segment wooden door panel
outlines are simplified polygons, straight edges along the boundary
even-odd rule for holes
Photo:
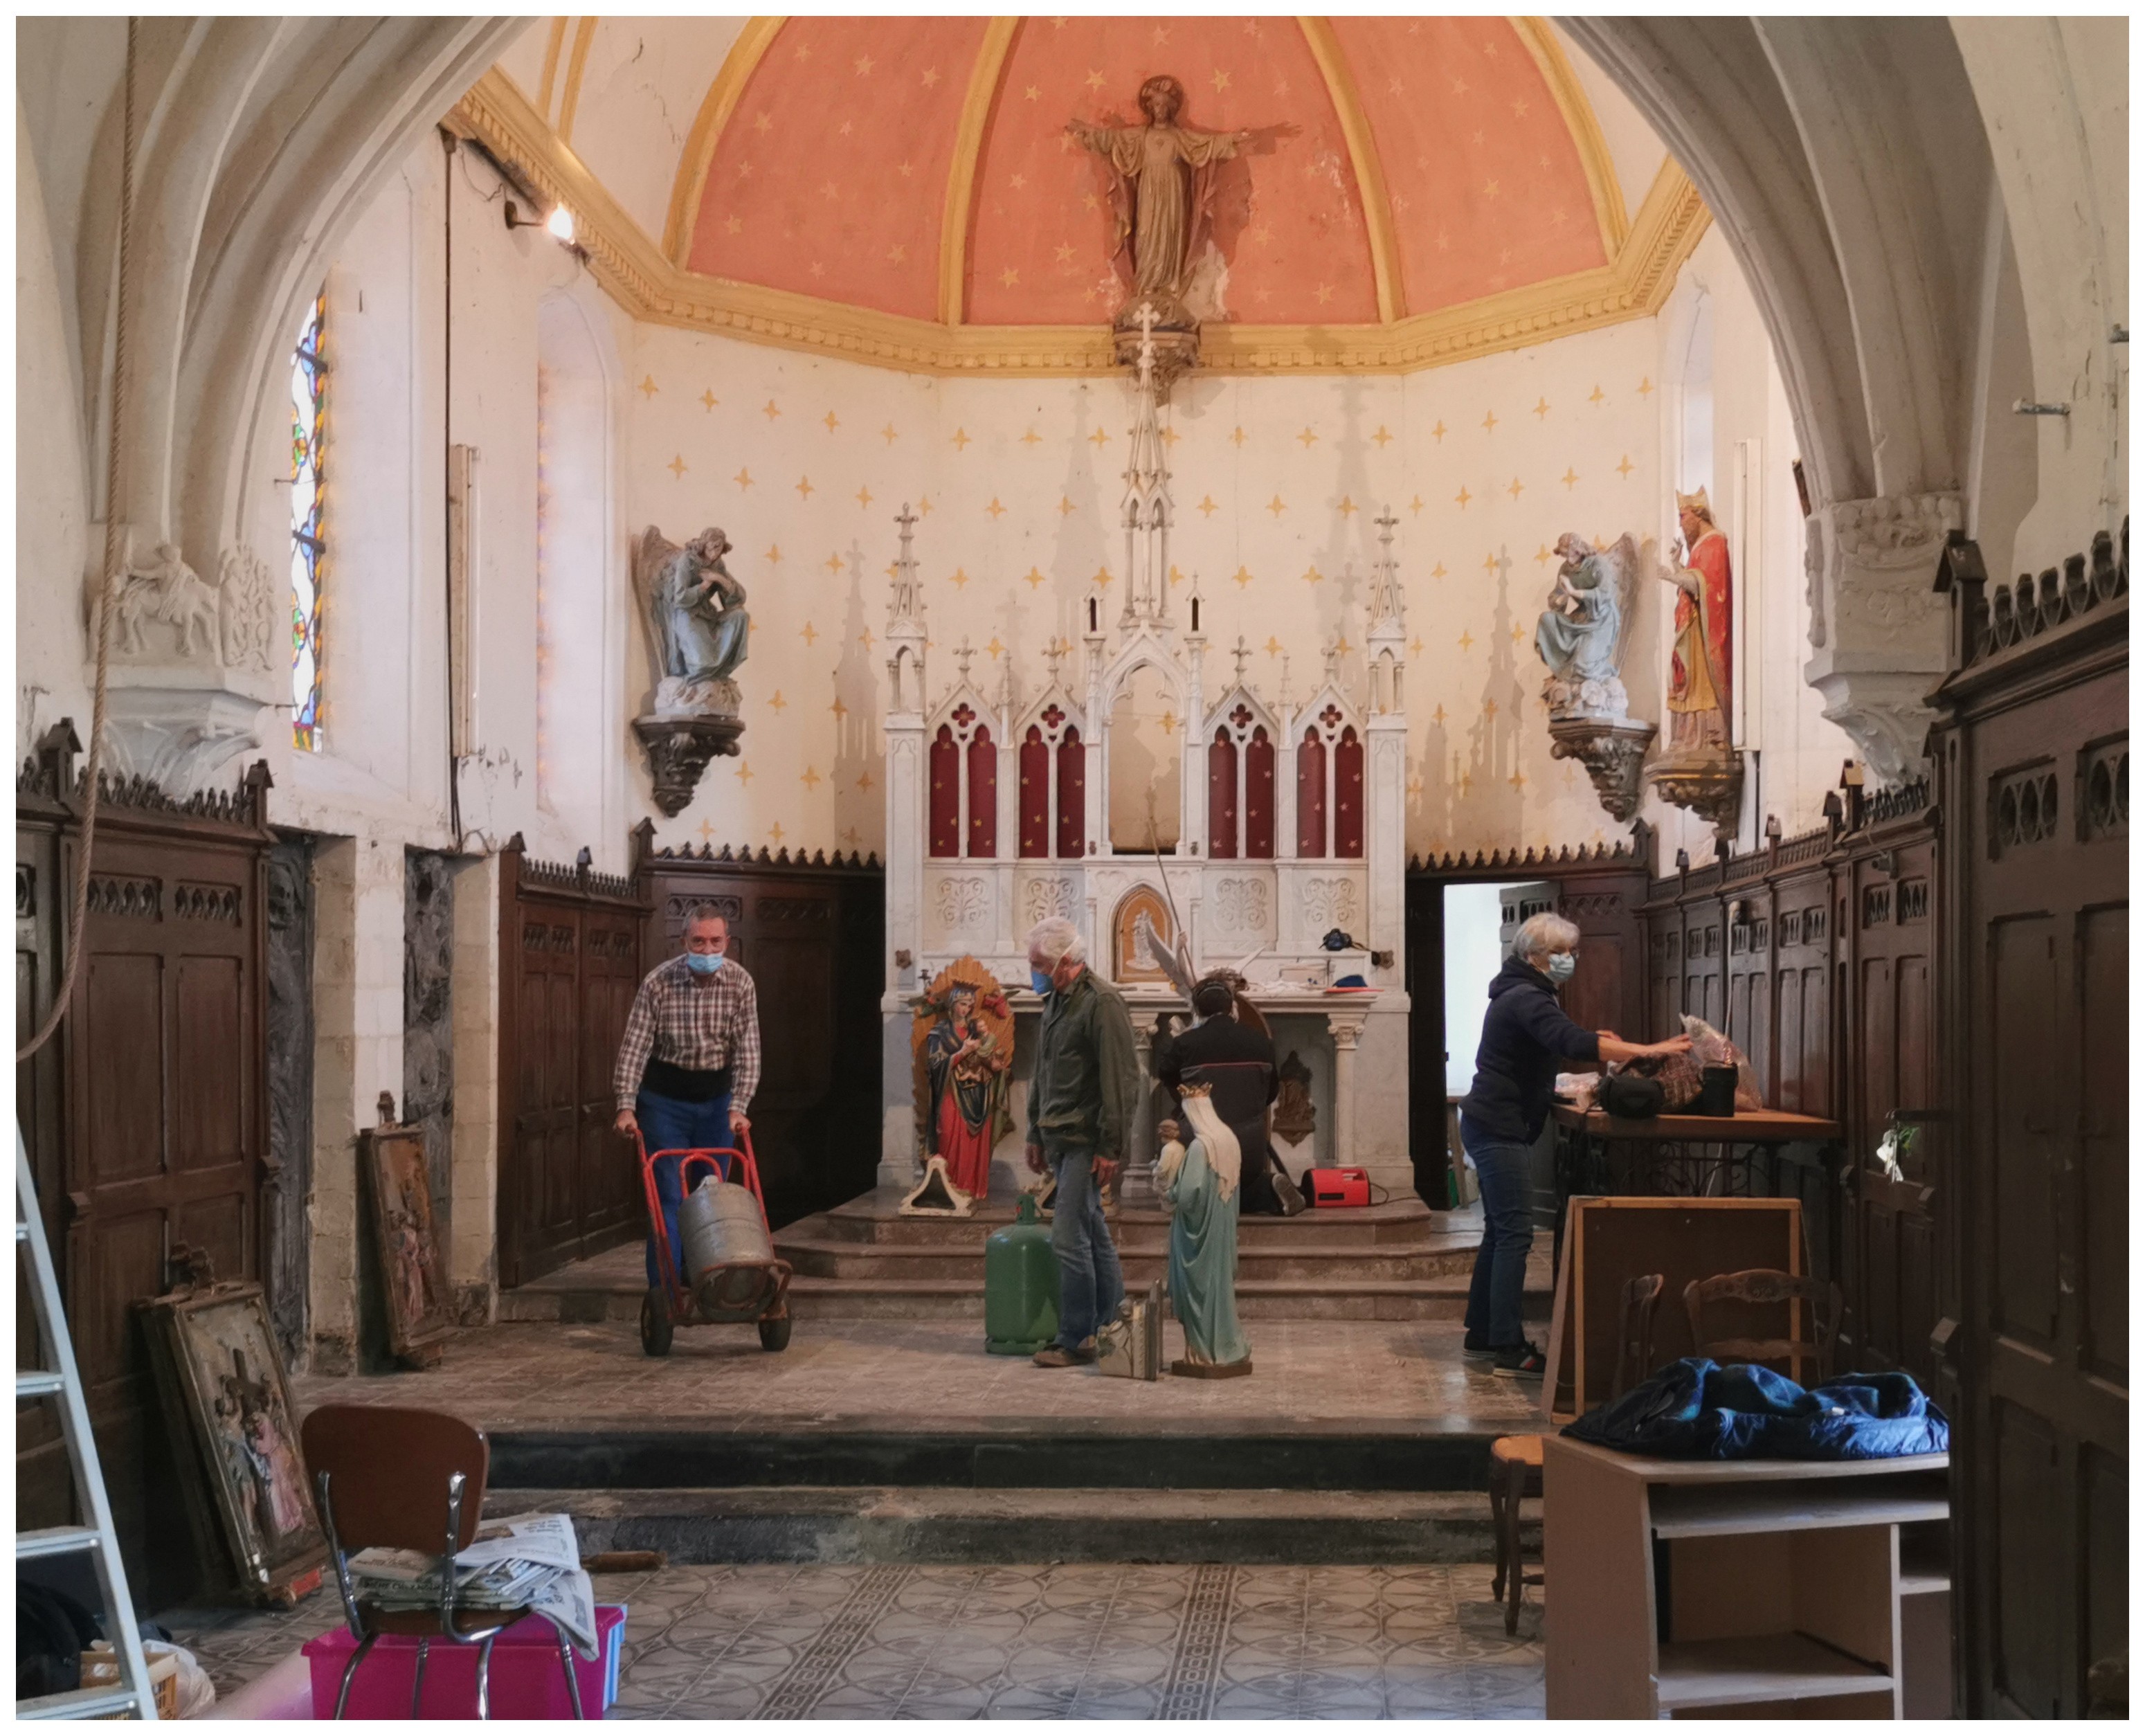
[[[164,1168],[165,1071],[163,959],[155,953],[96,953],[87,962],[87,1007],[77,1042],[88,1072],[86,1185],[92,1189],[120,1181],[157,1176]]]
[[[95,1400],[109,1406],[118,1388],[147,1378],[133,1360],[132,1301],[160,1294],[164,1287],[165,1214],[160,1203],[130,1211],[114,1206],[98,1211],[69,1238],[67,1314],[84,1385]]]
[[[2081,1185],[2085,1267],[2083,1277],[2086,1365],[2099,1378],[2127,1387],[2129,1306],[2128,1281],[2129,1152],[2127,1127],[2128,1090],[2115,1087],[2088,1092],[2081,1114]],[[2118,1082],[2128,1077],[2128,911],[2127,907],[2087,913],[2081,925],[2079,984],[2083,1073],[2088,1081]]]
[[[1998,1330],[2039,1346],[2053,1344],[2059,1307],[2055,1185],[2057,1178],[2056,1125],[2070,1070],[2058,1052],[2056,1022],[2061,1012],[2054,924],[2048,917],[2035,915],[2003,920],[1990,925],[1989,996],[1982,1027],[1992,1035],[1986,1069],[1991,1112],[1995,1254],[1993,1321]]]
[[[244,972],[239,958],[194,957],[179,959],[176,976],[177,1002],[173,1023],[175,1129],[172,1161],[175,1172],[229,1166],[245,1161],[245,1096],[229,1088],[233,1069],[242,1077],[251,1066]]]
[[[2064,1707],[2064,1673],[2053,1666],[2067,1648],[2064,1626],[2073,1596],[2062,1581],[2059,1550],[2049,1545],[2068,1528],[2062,1509],[2059,1450],[2055,1431],[2047,1420],[2027,1408],[1998,1400],[1992,1408],[1996,1509],[1992,1517],[1995,1551],[1991,1582],[1996,1589],[1993,1676],[1997,1689],[2025,1716],[2050,1718],[2078,1714],[2078,1706]]]

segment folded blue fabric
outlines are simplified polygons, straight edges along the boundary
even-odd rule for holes
[[[1877,1459],[1948,1451],[1948,1422],[1941,1410],[1905,1373],[1854,1374],[1807,1391],[1784,1375],[1759,1365],[1691,1357],[1665,1366],[1619,1399],[1592,1410],[1562,1430],[1568,1436],[1611,1449],[1662,1457],[1700,1460],[1775,1459],[1834,1460]]]

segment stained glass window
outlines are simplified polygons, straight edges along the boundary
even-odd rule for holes
[[[311,307],[293,355],[291,371],[291,533],[293,739],[296,749],[317,752],[322,748],[322,595],[326,547],[322,536],[326,365],[322,343],[325,302],[323,295]]]

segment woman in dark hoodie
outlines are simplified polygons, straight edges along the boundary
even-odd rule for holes
[[[1617,1062],[1688,1051],[1686,1035],[1649,1046],[1628,1043],[1611,1033],[1585,1031],[1564,1014],[1556,992],[1574,973],[1579,930],[1566,919],[1545,912],[1521,923],[1505,965],[1491,985],[1472,1088],[1460,1105],[1461,1142],[1480,1177],[1486,1230],[1475,1266],[1466,1319],[1465,1356],[1472,1362],[1494,1361],[1496,1374],[1520,1379],[1540,1379],[1545,1359],[1524,1335],[1522,1309],[1525,1264],[1532,1236],[1529,1191],[1529,1154],[1547,1118],[1555,1077],[1564,1060]]]

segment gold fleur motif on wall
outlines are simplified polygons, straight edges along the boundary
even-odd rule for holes
[[[1211,494],[1204,496],[1197,505],[1197,510],[1209,519],[1218,508],[1217,504],[1213,501]]]
[[[713,393],[711,388],[704,391],[701,400],[704,411],[711,411],[720,402]]]
[[[1470,633],[1464,631],[1458,642],[1459,647],[1464,653],[1471,650],[1475,640]]]
[[[1277,493],[1265,508],[1274,515],[1277,521],[1286,510],[1286,504],[1281,496]]]
[[[1038,567],[1032,565],[1028,572],[1022,577],[1030,584],[1032,589],[1039,588],[1046,580],[1045,575],[1041,573]]]
[[[868,791],[873,786],[873,781],[869,773],[866,772],[859,775],[856,781],[856,788],[860,790]]]
[[[799,636],[804,639],[809,647],[815,644],[818,636],[817,629],[809,619],[799,630]]]
[[[830,409],[822,420],[830,434],[839,427],[839,420],[835,413]]]
[[[1523,491],[1523,485],[1519,479],[1515,476],[1506,490],[1515,501]]]
[[[1381,425],[1371,437],[1381,450],[1394,437],[1384,425]]]
[[[824,565],[830,573],[838,576],[844,570],[844,562],[841,555],[837,552],[831,555]]]
[[[1276,636],[1271,636],[1263,649],[1270,657],[1278,654],[1284,648]]]
[[[764,557],[772,565],[779,565],[782,559],[782,555],[778,545],[771,545]]]
[[[1315,586],[1323,582],[1325,576],[1313,562],[1306,570],[1305,573],[1301,575],[1306,581]]]
[[[1358,510],[1351,496],[1344,495],[1336,508],[1344,518],[1352,515]]]
[[[767,701],[770,707],[777,711],[778,714],[786,707],[787,703],[779,689]]]
[[[815,490],[808,476],[800,478],[799,482],[793,486],[800,494],[800,499],[809,501],[809,495]]]
[[[781,843],[785,835],[784,830],[779,821],[770,826],[768,834],[771,841],[778,845]]]
[[[1473,497],[1463,485],[1458,494],[1455,497],[1455,501],[1464,511]]]
[[[1533,409],[1538,418],[1545,419],[1549,413],[1550,407],[1545,397],[1539,397],[1537,405]]]
[[[1246,565],[1240,565],[1236,573],[1232,575],[1234,580],[1242,588],[1247,588],[1252,580],[1252,575]]]
[[[1650,377],[1643,377],[1636,390],[1642,399],[1647,398],[1655,389]]]
[[[860,508],[868,507],[873,498],[867,486],[860,486],[855,497]]]
[[[950,443],[954,445],[958,451],[964,451],[967,444],[972,443],[972,437],[967,435],[963,427],[957,427],[950,439]]]
[[[1088,437],[1089,441],[1099,449],[1107,444],[1110,437],[1106,430],[1098,427]]]
[[[1620,476],[1627,477],[1635,467],[1626,453],[1616,468]]]
[[[1022,443],[1032,446],[1039,443],[1042,438],[1032,425],[1019,437]]]
[[[1482,425],[1486,431],[1493,434],[1497,420],[1493,411],[1486,412]]]
[[[749,489],[754,483],[754,479],[750,477],[749,469],[743,467],[734,480],[742,490]]]
[[[782,414],[776,401],[771,398],[764,408],[763,412],[771,422]]]
[[[1606,400],[1606,394],[1598,382],[1595,386],[1587,401],[1590,404],[1598,405]]]
[[[737,775],[740,783],[748,785],[754,775],[749,765],[749,762],[740,759],[737,768]]]
[[[818,783],[823,780],[820,774],[817,773],[816,767],[808,766],[804,773],[800,774],[800,780],[808,788],[815,788]]]
[[[966,584],[971,581],[969,576],[966,575],[964,569],[958,568],[949,579],[949,582],[954,584],[957,589],[964,589]]]
[[[669,465],[664,466],[672,471],[674,478],[681,479],[688,467],[684,461],[681,454],[675,455]]]
[[[1409,504],[1411,514],[1418,516],[1425,504],[1419,494],[1412,497]]]
[[[638,388],[642,390],[645,397],[650,399],[656,395],[659,389],[654,381],[651,374],[645,376]]]
[[[1061,516],[1068,515],[1075,510],[1073,504],[1067,495],[1061,495],[1061,500],[1058,509]]]
[[[893,425],[889,422],[880,432],[890,448],[898,436]]]
[[[1112,582],[1112,576],[1106,565],[1099,568],[1096,575],[1092,575],[1091,582],[1102,588],[1107,588],[1109,584]]]
[[[1247,439],[1247,432],[1240,425],[1233,429],[1230,438],[1232,443],[1240,449]]]
[[[832,703],[829,709],[836,717],[838,723],[848,714],[849,709],[839,696]]]
[[[1442,579],[1448,573],[1441,560],[1434,565],[1431,576],[1435,580]]]
[[[1559,479],[1570,490],[1579,479],[1575,470],[1568,467],[1567,471],[1562,478]]]
[[[1441,702],[1433,713],[1433,721],[1441,727],[1446,720],[1447,714]]]
[[[993,517],[994,524],[1007,510],[995,495],[983,510]]]

